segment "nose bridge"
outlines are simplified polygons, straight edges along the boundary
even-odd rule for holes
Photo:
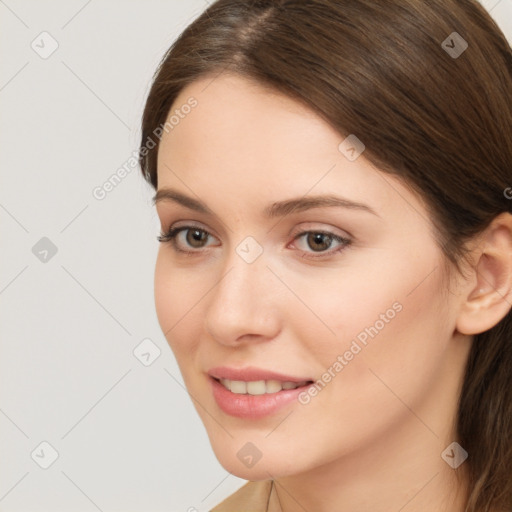
[[[235,307],[247,306],[251,304],[255,305],[258,299],[254,292],[262,293],[258,285],[268,277],[269,272],[265,265],[265,261],[261,256],[253,260],[247,258],[247,254],[250,253],[250,249],[245,253],[238,248],[245,247],[240,245],[231,251],[225,262],[223,276],[214,291],[215,300],[221,303]]]
[[[206,323],[208,331],[219,341],[227,343],[233,341],[246,334],[271,336],[276,324],[269,300],[271,292],[270,284],[264,284],[272,275],[267,268],[262,247],[254,240],[245,239],[231,250],[224,263],[221,277],[217,284],[212,291],[206,315]]]

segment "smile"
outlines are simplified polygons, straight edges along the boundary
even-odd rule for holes
[[[306,380],[302,377],[280,374],[275,372],[252,367],[240,369],[222,367],[211,369],[208,373],[211,390],[214,400],[221,411],[227,415],[247,420],[258,420],[270,416],[288,406],[297,405],[299,395],[310,386],[314,384],[313,380]]]
[[[272,380],[245,381],[224,379],[216,379],[228,390],[235,394],[239,394],[260,395],[277,393],[283,390],[291,390],[306,385],[308,381],[297,382]]]

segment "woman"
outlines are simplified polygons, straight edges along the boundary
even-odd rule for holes
[[[186,385],[206,429],[217,459],[229,472],[250,481],[213,511],[298,511],[302,510],[500,512],[512,509],[512,163],[512,52],[507,40],[483,8],[475,0],[254,0],[221,0],[213,4],[186,29],[164,57],[155,76],[143,114],[140,161],[143,174],[156,190],[155,202],[162,228],[155,274],[155,299],[159,323],[176,357]]]

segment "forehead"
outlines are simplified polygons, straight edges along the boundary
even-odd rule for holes
[[[352,200],[370,203],[375,210],[383,210],[389,206],[409,210],[414,198],[398,180],[377,170],[362,156],[350,162],[338,148],[344,137],[314,112],[295,100],[239,76],[226,74],[199,79],[184,88],[173,104],[168,117],[175,116],[173,128],[163,135],[158,155],[158,181],[160,187],[180,188],[184,192],[190,189],[199,196],[222,201],[224,191],[231,201],[234,189],[246,201],[256,202],[265,196],[265,204],[272,200],[277,201],[289,196],[302,196],[308,193],[341,193]],[[196,101],[195,108],[179,110],[192,99]]]
[[[178,111],[193,97],[198,104],[164,135],[161,146],[162,153],[170,142],[175,152],[183,144],[187,144],[187,156],[189,160],[208,159],[213,152],[218,159],[221,155],[238,165],[251,156],[254,161],[291,161],[296,154],[303,158],[309,155],[316,158],[319,153],[330,147],[331,152],[335,152],[341,136],[332,129],[313,112],[291,98],[236,75],[221,75],[216,77],[202,78],[183,89],[171,108],[168,118]],[[250,166],[251,160],[244,162],[243,167]]]

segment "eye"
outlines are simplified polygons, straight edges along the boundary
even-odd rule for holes
[[[302,240],[302,246],[303,258],[313,259],[318,258],[324,258],[341,251],[351,244],[351,239],[336,234],[328,231],[304,231],[294,236],[293,241]],[[215,238],[207,231],[196,226],[186,225],[172,228],[158,236],[157,240],[162,243],[171,243],[174,250],[178,252],[190,255],[201,252],[200,250],[214,244],[208,244],[209,240]],[[332,249],[333,244],[338,244]]]
[[[304,231],[295,236],[293,240],[301,240],[306,243],[304,248],[304,243],[302,244],[304,253],[303,257],[313,259],[328,256],[343,250],[350,245],[351,240],[328,231]],[[337,244],[334,249],[331,249],[333,242]]]
[[[169,229],[166,233],[161,234],[156,238],[159,242],[164,243],[171,242],[175,251],[186,253],[193,253],[197,251],[187,249],[187,247],[198,250],[208,246],[204,243],[208,241],[208,239],[213,237],[210,233],[203,229],[195,226],[182,226]]]

